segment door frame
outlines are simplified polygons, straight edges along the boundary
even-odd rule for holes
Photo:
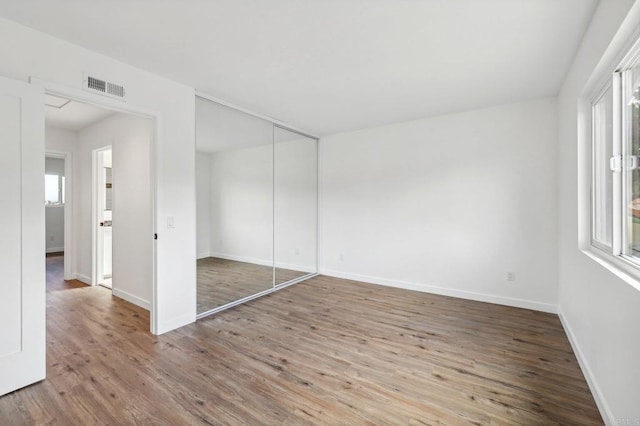
[[[72,239],[72,231],[74,199],[73,194],[73,169],[72,165],[73,157],[73,153],[66,151],[54,150],[45,148],[45,158],[55,158],[64,160],[65,184],[64,182],[65,190],[64,215],[63,221],[64,223],[64,245],[63,276],[64,280],[71,280],[76,278],[73,272],[71,259],[75,257],[75,246]],[[46,125],[45,127],[45,136],[46,134]]]
[[[151,193],[152,227],[153,233],[157,235],[158,213],[157,204],[158,172],[158,141],[162,139],[162,118],[159,112],[118,100],[99,94],[61,84],[39,79],[30,76],[29,83],[42,89],[44,93],[61,96],[65,98],[90,104],[102,108],[122,113],[135,115],[146,118],[151,119],[153,123],[154,132],[151,144],[150,162],[151,184]],[[150,310],[150,332],[158,335],[158,319],[157,312],[158,304],[157,281],[157,240],[154,239],[152,247],[152,294]],[[154,238],[151,234],[148,238]]]
[[[104,162],[101,154],[112,149],[112,145],[102,147],[92,150],[92,268],[91,285],[94,286],[101,284],[98,280],[101,275],[104,281],[104,239],[98,224],[101,220],[100,213],[100,208],[105,206],[103,206],[99,196],[104,188],[100,186],[103,184],[100,172],[104,166]]]

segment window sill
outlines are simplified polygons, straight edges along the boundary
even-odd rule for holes
[[[593,246],[590,246],[586,249],[580,249],[583,253],[604,267],[615,275],[629,284],[637,290],[640,291],[640,266],[622,257],[609,254]]]
[[[45,204],[45,208],[57,208],[64,207],[64,204],[49,205]]]

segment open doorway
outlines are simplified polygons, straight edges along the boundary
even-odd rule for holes
[[[152,306],[154,278],[154,175],[152,166],[155,124],[153,119],[58,95],[47,94],[45,102],[45,150],[51,158],[57,156],[63,160],[65,173],[58,175],[63,194],[58,197],[64,201],[64,250],[57,252],[58,260],[47,262],[48,276],[54,278],[47,285],[69,288],[93,288],[97,291],[106,291],[105,286],[116,296],[150,311]],[[61,263],[64,263],[64,286],[59,281]],[[53,186],[53,178],[46,178]]]
[[[45,236],[47,283],[47,290],[52,291],[70,288],[70,281],[65,281],[64,261],[65,257],[65,240],[70,239],[65,237],[66,232],[65,221],[70,205],[67,204],[67,196],[66,172],[68,159],[66,153],[47,152],[45,156]]]
[[[94,161],[93,166],[93,174],[95,185],[93,189],[94,195],[96,217],[94,219],[97,224],[96,231],[97,231],[95,253],[96,251],[96,283],[110,289],[112,288],[113,223],[113,182],[112,177],[113,173],[112,150],[112,146],[107,147],[94,150],[93,157]]]

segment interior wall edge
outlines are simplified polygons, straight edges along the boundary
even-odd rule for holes
[[[577,339],[563,313],[561,306],[558,306],[558,316],[582,372],[586,380],[592,395],[603,419],[605,424],[615,424],[615,418],[609,406],[601,389],[598,384],[595,376],[590,367],[587,359],[582,351]]]
[[[522,299],[490,294],[473,292],[452,288],[446,288],[429,284],[404,281],[378,277],[349,273],[333,270],[320,268],[318,274],[339,278],[396,288],[417,291],[433,294],[502,305],[519,308],[528,309],[549,313],[557,314],[558,310],[557,305],[546,302]]]
[[[170,331],[175,330],[185,325],[196,322],[196,316],[195,312],[187,314],[173,317],[167,321],[159,321],[157,329],[155,335],[160,335]],[[194,297],[195,300],[195,294]]]

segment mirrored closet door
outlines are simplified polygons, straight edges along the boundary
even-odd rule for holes
[[[197,316],[202,317],[252,299],[312,276],[317,272],[317,140],[273,124],[269,121],[197,96],[196,101],[196,185],[197,207]]]
[[[273,143],[271,123],[227,107],[205,100],[197,98],[196,109],[196,156],[197,234],[197,314],[210,310],[273,288]]]

